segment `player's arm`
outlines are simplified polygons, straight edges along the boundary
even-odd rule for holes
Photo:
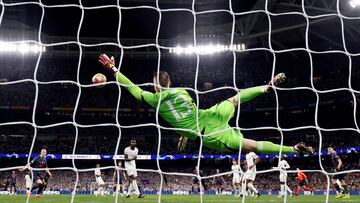
[[[112,181],[113,179],[114,183],[117,175],[117,169],[114,170]]]
[[[52,175],[48,167],[47,162],[46,160],[46,164],[45,168],[46,166],[45,170],[47,174],[51,177],[52,177]]]
[[[100,170],[96,170],[95,173],[96,178],[97,177],[101,177],[101,171]]]
[[[283,169],[289,169],[290,167],[290,166],[286,161],[283,167]]]
[[[125,182],[128,178],[126,177],[128,177],[127,174],[128,173],[124,173],[126,172],[122,170],[121,172],[123,173],[123,177]]]
[[[249,166],[249,169],[251,169],[255,166],[260,162],[260,158],[257,156],[254,161],[254,164],[251,166]]]
[[[222,175],[221,177],[223,184],[227,184],[226,183],[224,179]]]
[[[336,168],[336,171],[335,172],[340,170],[343,164],[342,161],[338,155],[337,154],[336,160],[337,158],[338,164]]]
[[[236,173],[232,170],[230,171],[232,172],[227,175],[229,177],[234,174]]]
[[[19,171],[23,171],[27,169],[34,163],[37,161],[38,157],[35,157],[33,160],[21,168],[20,167]]]
[[[21,170],[21,172],[29,168],[31,164],[32,163],[29,163],[19,169],[20,172]]]
[[[308,182],[308,178],[306,174],[302,172],[302,175],[305,181]]]
[[[125,154],[125,161],[129,161],[136,160],[137,156],[132,157],[134,158],[129,158],[128,154]]]
[[[153,107],[155,107],[157,100],[155,94],[152,93],[147,91],[142,90],[141,88],[136,85],[131,81],[116,68],[115,65],[114,57],[109,58],[106,54],[101,54],[99,57],[99,62],[115,76],[117,82],[118,82],[124,86],[137,100],[141,102],[145,101]]]
[[[45,170],[47,174],[51,177],[52,177],[52,175],[49,169],[47,167]]]

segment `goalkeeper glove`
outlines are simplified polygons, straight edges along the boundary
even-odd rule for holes
[[[99,56],[99,60],[98,60],[104,67],[105,68],[109,70],[110,70],[111,74],[113,74],[114,75],[118,70],[115,65],[115,60],[113,56],[112,55],[110,59],[106,54],[102,54]]]

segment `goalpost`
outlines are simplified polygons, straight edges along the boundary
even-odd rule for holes
[[[11,2],[0,0],[1,11],[0,18],[0,26],[3,22],[3,15],[9,7],[24,5],[35,5],[41,8],[41,17],[37,40],[0,42],[0,52],[7,51],[16,53],[27,52],[33,52],[38,54],[34,75],[29,75],[26,79],[11,81],[0,81],[0,86],[25,83],[29,82],[35,85],[35,91],[34,106],[32,114],[32,122],[23,121],[0,123],[0,126],[6,126],[23,124],[32,126],[34,130],[34,135],[27,162],[31,161],[31,154],[38,153],[33,151],[38,129],[50,128],[52,127],[72,124],[76,128],[75,142],[71,158],[73,167],[53,168],[49,170],[73,170],[76,174],[76,181],[70,202],[74,202],[75,194],[79,179],[79,172],[93,171],[95,168],[79,169],[75,166],[76,152],[76,147],[78,139],[78,127],[110,126],[117,127],[119,131],[119,135],[114,156],[117,158],[121,139],[121,125],[118,119],[118,115],[122,88],[118,83],[119,92],[116,115],[116,124],[111,123],[90,125],[81,125],[76,122],[76,113],[79,106],[82,88],[92,87],[96,85],[80,84],[80,68],[82,61],[83,48],[108,45],[118,47],[122,54],[116,65],[121,69],[124,50],[148,47],[155,47],[158,53],[158,59],[157,70],[160,71],[160,62],[162,55],[161,51],[165,50],[172,54],[196,54],[195,86],[191,88],[184,88],[194,91],[196,95],[195,101],[199,105],[199,95],[223,89],[229,89],[229,87],[223,87],[206,91],[200,91],[198,87],[199,59],[200,55],[221,52],[232,52],[234,73],[237,61],[235,53],[246,52],[250,54],[254,51],[265,51],[271,53],[273,58],[272,75],[268,76],[269,81],[276,73],[276,62],[277,54],[298,51],[305,51],[310,59],[311,87],[302,87],[286,88],[274,87],[276,102],[276,127],[260,127],[256,129],[271,129],[280,131],[282,146],[284,138],[283,132],[293,131],[303,129],[315,129],[319,135],[319,148],[315,150],[320,152],[323,147],[322,142],[322,131],[348,130],[360,133],[360,129],[357,123],[357,104],[356,95],[360,92],[352,88],[352,57],[360,56],[360,53],[351,53],[347,48],[344,26],[344,20],[360,20],[360,17],[350,17],[343,14],[340,8],[340,0],[336,0],[336,12],[319,15],[310,15],[305,8],[305,0],[301,1],[301,12],[295,12],[272,13],[269,9],[269,0],[265,0],[264,9],[241,12],[233,12],[233,5],[236,0],[229,0],[229,9],[220,9],[201,11],[195,9],[196,0],[192,0],[192,8],[161,8],[159,0],[155,1],[156,6],[137,6],[129,7],[121,6],[119,0],[116,5],[84,6],[81,0],[76,4],[47,5],[41,1],[17,2]],[[78,92],[72,122],[64,122],[40,126],[35,121],[35,116],[38,103],[39,91],[39,85],[48,85],[51,84],[69,84],[76,85]],[[299,126],[292,128],[282,128],[279,123],[279,90],[309,90],[316,94],[315,119],[315,126]],[[76,44],[79,49],[77,76],[76,81],[63,80],[44,82],[38,80],[37,75],[40,61],[43,53],[49,47],[68,44]],[[347,91],[351,93],[354,105],[353,116],[355,128],[327,129],[321,127],[318,122],[319,94],[338,91]],[[122,23],[121,12],[125,10],[135,10],[140,8],[153,10],[159,14],[155,43],[132,46],[122,45],[120,32]],[[82,44],[80,34],[86,10],[93,10],[113,7],[119,11],[119,21],[117,29],[117,44],[112,42],[93,44]],[[42,41],[42,29],[45,16],[45,8],[59,8],[61,7],[78,8],[81,13],[81,19],[78,27],[76,41],[67,41],[55,43],[46,43]],[[313,83],[313,54],[332,54],[334,53],[341,54],[347,57],[349,70],[348,87],[326,90],[318,90]],[[193,44],[188,47],[166,47],[159,44],[159,35],[162,24],[162,14],[177,11],[187,12],[193,16]],[[232,16],[232,27],[230,44],[204,47],[197,43],[197,16],[209,13],[226,13]],[[272,45],[272,17],[293,15],[302,16],[306,20],[305,41],[305,48],[296,48],[275,50]],[[266,14],[269,24],[267,33],[269,48],[247,48],[245,44],[238,44],[234,42],[235,32],[235,21],[237,16],[256,13]],[[326,17],[337,17],[340,21],[343,50],[314,51],[309,47],[309,40],[310,20],[319,19]],[[198,174],[178,173],[165,172],[160,169],[160,162],[161,130],[168,129],[159,123],[159,113],[157,107],[156,114],[156,124],[151,126],[158,128],[158,142],[156,159],[158,170],[150,170],[138,169],[142,171],[152,172],[160,174],[160,186],[159,191],[163,190],[164,179],[163,175],[193,176],[202,179],[213,177],[217,175],[202,177]],[[327,176],[327,187],[326,202],[329,202],[330,177],[334,174],[360,172],[360,170],[352,170],[335,173],[327,172],[323,166],[321,160],[323,153],[317,154],[321,170],[305,170],[305,172],[319,172]],[[202,152],[202,140],[204,136],[198,129],[200,140],[199,152],[197,156],[197,166],[201,168],[200,163]],[[231,90],[240,91],[241,87],[236,87],[235,76]],[[236,129],[243,129],[238,125],[240,114],[238,108]],[[20,167],[0,168],[0,171],[16,169]],[[115,169],[117,159],[114,159],[114,166],[101,169]],[[257,173],[264,173],[280,170],[272,169],[263,171]],[[356,7],[359,3],[353,0],[351,6]],[[161,192],[158,193],[158,202],[161,202]],[[200,194],[200,202],[203,202],[203,194]],[[144,124],[140,126],[149,126],[149,124]],[[285,195],[284,202],[288,201]],[[241,202],[246,202],[244,197]],[[119,202],[116,197],[115,202]]]

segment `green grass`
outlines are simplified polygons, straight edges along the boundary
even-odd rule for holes
[[[162,195],[161,202],[166,203],[196,203],[201,201],[199,195]],[[74,201],[76,203],[114,203],[116,198],[110,195],[103,197],[100,196],[96,197],[93,195],[76,195]],[[32,195],[29,202],[33,203],[67,203],[71,201],[71,195],[46,195],[41,199],[35,199],[35,195]],[[212,203],[235,202],[241,202],[241,198],[235,198],[234,196],[226,195],[216,196],[218,195],[203,195],[203,203]],[[325,196],[316,195],[314,196],[305,196],[293,197],[286,202],[293,203],[316,203],[325,202]],[[256,199],[248,196],[245,200],[246,203],[279,203],[283,202],[283,199],[272,196],[264,195]],[[153,203],[157,202],[158,195],[148,195],[143,199],[139,199],[134,196],[133,198],[127,199],[124,197],[119,197],[118,200],[119,203],[127,202],[132,203]],[[14,196],[4,195],[0,195],[0,203],[19,203],[26,202],[25,195],[18,195]],[[347,200],[335,199],[335,196],[331,195],[333,196],[329,196],[329,202],[334,203],[360,202],[360,195],[351,196],[351,199]]]

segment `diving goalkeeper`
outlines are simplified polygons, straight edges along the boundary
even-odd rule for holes
[[[228,123],[230,119],[234,116],[235,109],[239,103],[243,103],[249,101],[258,96],[272,91],[272,86],[284,82],[286,78],[284,73],[277,74],[268,85],[255,87],[242,90],[236,95],[208,109],[198,109],[196,105],[186,90],[179,88],[169,89],[171,83],[169,73],[162,71],[154,74],[153,81],[156,93],[145,91],[133,83],[115,67],[114,57],[109,58],[106,54],[99,55],[99,62],[115,76],[117,82],[124,86],[138,101],[145,102],[154,108],[158,108],[159,102],[159,113],[172,127],[185,129],[177,132],[181,135],[178,148],[181,150],[185,147],[187,139],[195,140],[200,132],[205,135],[203,138],[203,145],[210,149],[228,152],[239,152],[240,146],[243,151],[248,152],[253,152],[265,154],[273,154],[278,153],[281,149],[283,154],[304,153],[314,154],[312,147],[308,147],[303,143],[299,143],[294,146],[282,146],[266,141],[257,141],[243,138],[242,133],[238,130],[232,129]],[[197,120],[199,129],[197,127]]]

